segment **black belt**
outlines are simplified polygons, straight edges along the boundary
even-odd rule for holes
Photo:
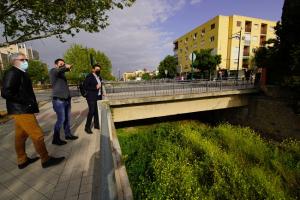
[[[65,101],[69,101],[71,99],[69,98],[63,98],[57,97],[53,97],[53,100],[58,100]]]

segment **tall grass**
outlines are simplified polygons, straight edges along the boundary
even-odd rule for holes
[[[154,125],[119,129],[118,134],[127,170],[134,194],[135,199],[250,199],[296,199],[300,197],[300,141],[287,140],[281,143],[275,143],[264,140],[251,129],[224,124],[212,128],[197,121],[183,121],[179,122],[162,123]]]

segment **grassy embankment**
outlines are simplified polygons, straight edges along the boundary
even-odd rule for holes
[[[300,196],[300,142],[290,140],[279,143],[270,142],[263,139],[250,129],[223,124],[216,127],[212,127],[193,121],[184,121],[180,122],[165,123],[148,126],[144,126],[133,128],[125,128],[117,130],[120,143],[130,181],[134,194],[134,199],[248,199],[294,199]]]

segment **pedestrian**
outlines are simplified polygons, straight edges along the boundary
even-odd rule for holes
[[[34,146],[37,153],[40,155],[42,167],[44,168],[59,164],[61,162],[66,158],[62,157],[57,157],[57,158],[49,156],[45,145],[43,132],[37,121],[37,120],[34,114],[39,112],[39,110],[35,95],[33,89],[31,80],[28,75],[26,71],[28,67],[28,61],[25,55],[21,53],[15,53],[10,56],[10,63],[12,66],[5,74],[3,80],[3,86],[1,92],[2,97],[6,99],[6,105],[8,114],[12,116],[15,121],[15,149],[17,156],[17,160],[18,168],[22,169],[33,163],[39,159],[38,157],[33,158],[29,158],[26,153],[25,146],[26,141],[29,136],[32,141]]]
[[[63,145],[67,143],[66,141],[60,139],[60,130],[63,125],[64,128],[65,140],[75,140],[79,137],[72,135],[70,128],[71,106],[71,98],[67,80],[65,76],[65,72],[69,72],[72,66],[65,63],[64,59],[59,58],[54,61],[55,67],[50,70],[50,79],[52,87],[52,100],[53,108],[57,116],[57,120],[54,129],[52,144],[57,145]]]
[[[87,100],[89,111],[87,116],[87,120],[85,125],[85,129],[86,133],[91,134],[92,134],[91,127],[92,119],[94,120],[94,124],[93,124],[95,129],[100,129],[98,112],[97,101],[102,99],[103,92],[102,87],[102,79],[100,75],[101,67],[99,64],[96,64],[92,66],[92,71],[91,73],[87,75],[86,79],[84,81],[84,85],[87,92],[86,100]]]

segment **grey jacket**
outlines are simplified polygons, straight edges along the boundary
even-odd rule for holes
[[[70,93],[66,77],[65,76],[65,72],[69,71],[70,70],[65,67],[60,67],[62,68],[52,68],[49,73],[50,75],[50,80],[52,87],[52,97],[56,97],[66,99],[70,98]]]

